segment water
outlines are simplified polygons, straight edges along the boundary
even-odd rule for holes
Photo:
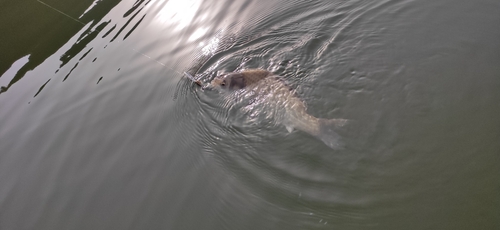
[[[196,0],[144,1],[70,1],[48,0],[2,3],[0,9],[0,75],[0,150],[0,229],[500,229],[500,223],[500,103],[500,2],[491,0],[469,1],[203,1]],[[207,82],[218,74],[248,68],[263,68],[280,75],[307,105],[308,112],[316,117],[350,119],[350,124],[339,131],[346,148],[333,151],[317,139],[301,131],[288,132],[285,127],[261,120],[254,124],[237,122],[246,118],[215,92],[203,91],[180,73],[186,71]]]

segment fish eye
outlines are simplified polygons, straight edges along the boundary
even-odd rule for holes
[[[226,80],[223,80],[221,84],[221,86],[225,86],[226,84]]]

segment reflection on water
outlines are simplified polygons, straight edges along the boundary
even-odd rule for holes
[[[19,70],[11,81],[2,87],[1,93],[5,92],[14,84],[24,77],[28,71],[32,70],[39,65],[70,39],[76,32],[82,28],[82,25],[91,24],[82,35],[90,35],[80,43],[76,44],[61,58],[62,66],[70,59],[83,49],[88,42],[94,38],[97,34],[90,31],[104,16],[107,12],[118,4],[119,0],[98,1],[95,7],[88,9],[79,19],[75,19],[74,17],[54,8],[48,4],[42,1],[34,2],[26,2],[13,4],[11,8],[4,8],[4,11],[19,12],[19,14],[3,14],[7,19],[1,21],[24,21],[23,26],[13,28],[14,33],[10,33],[5,37],[6,41],[2,45],[12,46],[1,50],[9,50],[9,53],[3,57],[10,59],[10,58],[22,55],[26,53],[30,54],[29,62]],[[4,72],[5,64],[10,62],[8,60],[5,62],[0,62],[0,72]],[[97,29],[104,26],[102,23]]]
[[[500,180],[497,165],[500,148],[499,65],[500,58],[499,3],[491,0],[470,1],[254,1],[100,0],[70,1],[48,0],[5,3],[0,9],[1,54],[0,59],[0,118],[0,229],[477,229],[497,229],[500,199],[496,189]],[[203,91],[180,73],[186,71],[207,83],[220,73],[238,71],[260,67],[279,75],[307,106],[307,112],[316,117],[349,119],[352,123],[338,131],[346,148],[333,150],[305,132],[289,132],[280,124],[280,110],[288,100],[269,103],[238,102],[215,91]]]
[[[161,0],[154,3],[157,4],[161,7],[156,8],[160,10],[156,14],[153,23],[159,23],[159,26],[170,26],[174,27],[174,32],[185,28],[190,25],[192,21],[195,17],[201,4],[201,0]]]
[[[7,85],[10,80],[15,76],[17,72],[19,72],[22,67],[28,63],[30,54],[27,55],[21,58],[13,63],[12,64],[9,69],[7,69],[5,73],[4,72],[0,79],[0,85]],[[0,92],[5,92],[7,89],[7,87],[3,86],[2,87]]]

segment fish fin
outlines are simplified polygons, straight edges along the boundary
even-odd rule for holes
[[[339,128],[345,126],[347,123],[348,125],[349,120],[345,119],[320,119],[320,124],[328,126],[332,126],[336,128]]]
[[[335,132],[335,129],[344,126],[348,123],[348,120],[344,119],[319,119],[319,129],[318,138],[322,141],[328,146],[333,149],[342,149],[344,146],[339,135]]]
[[[289,134],[290,133],[294,130],[292,129],[294,129],[293,126],[287,125],[285,126]]]

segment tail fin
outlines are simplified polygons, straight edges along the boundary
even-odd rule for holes
[[[318,121],[319,125],[319,132],[317,136],[321,141],[322,141],[328,146],[333,149],[342,149],[344,146],[340,139],[342,139],[340,137],[335,131],[336,128],[339,128],[347,124],[348,120],[344,119],[321,119],[321,117]]]

